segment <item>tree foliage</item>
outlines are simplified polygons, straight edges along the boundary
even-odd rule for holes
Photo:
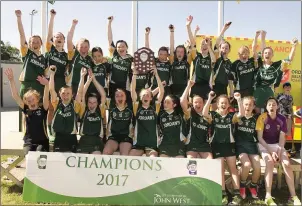
[[[4,60],[17,62],[21,62],[21,58],[19,49],[15,47],[11,46],[12,45],[8,42],[4,43],[1,39],[1,60]]]

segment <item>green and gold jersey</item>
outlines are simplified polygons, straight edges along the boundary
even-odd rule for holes
[[[37,55],[31,50],[25,46],[23,47],[21,47],[21,52],[23,64],[23,69],[20,75],[20,76],[19,80],[22,82],[32,82],[32,81],[36,82],[37,77],[45,75],[46,67],[46,61],[44,56],[42,55]]]
[[[137,74],[136,77],[136,91],[140,91],[142,89],[147,88],[149,87],[148,82],[149,78],[148,76],[150,75],[146,74]]]
[[[232,63],[232,69],[231,67],[233,78],[234,76],[234,80],[236,83],[236,90],[243,90],[252,88],[254,85],[255,77],[258,67],[257,68],[259,59],[255,60],[254,57],[247,59],[247,62],[243,62],[240,60],[236,60],[236,61]]]
[[[242,117],[238,119],[238,123],[235,126],[235,136],[236,144],[243,144],[247,142],[253,143],[257,143],[258,142],[256,128],[257,118],[258,120],[259,115],[256,114],[248,118],[244,117]]]
[[[92,136],[96,136],[103,137],[103,122],[102,120],[104,116],[105,110],[104,106],[101,106],[100,104],[100,106],[96,108],[95,112],[91,112],[88,108],[87,105],[84,111],[84,114],[80,115],[81,116],[80,135],[82,136],[87,135]]]
[[[109,113],[109,117],[107,127],[107,138],[111,136],[115,137],[118,136],[127,136],[132,138],[133,136],[133,119],[134,121],[133,111],[128,107],[126,107],[122,110],[121,111],[118,107],[114,106],[114,107],[110,109]]]
[[[189,77],[189,73],[190,65],[187,60],[177,61],[179,60],[174,60],[171,66],[170,79],[169,85],[175,84],[180,85],[186,85],[188,81]]]
[[[177,145],[185,140],[186,125],[182,115],[178,114],[174,111],[173,112],[169,114],[168,112],[164,111],[160,114],[159,120],[159,124],[162,136],[161,146],[162,145]]]
[[[111,65],[104,59],[104,62],[103,62],[99,64],[93,63],[92,67],[92,71],[96,79],[101,86],[105,88],[106,86],[107,88],[106,81],[107,74],[108,72],[109,74]],[[93,83],[89,85],[92,87],[95,87]]]
[[[158,58],[155,59],[155,63],[157,70],[157,72],[159,76],[161,81],[166,81],[167,86],[169,84],[170,76],[171,65],[170,61],[160,62]],[[158,86],[157,81],[154,75],[153,74],[151,80],[152,84],[152,88],[156,88]]]
[[[145,147],[157,148],[158,146],[158,134],[157,119],[157,115],[159,111],[160,105],[161,104],[157,102],[152,104],[147,108],[142,107],[141,103],[137,102],[133,105],[133,109],[135,117],[135,135],[133,143],[133,145],[137,145]]]
[[[186,144],[190,144],[193,145],[199,143],[208,143],[209,141],[209,133],[210,121],[205,118],[200,114],[197,113],[193,108],[189,108],[185,113],[185,117],[187,121],[187,129],[188,127],[187,133],[188,133],[187,137]]]
[[[68,69],[68,65],[69,61],[68,60],[68,55],[64,50],[60,52],[56,49],[54,45],[48,42],[46,45],[46,51],[45,55],[47,66],[48,67],[52,65],[56,66],[57,69],[55,75],[55,80],[59,78],[64,80],[65,82],[65,74]]]
[[[109,51],[114,54],[113,55],[111,62],[110,77],[109,75],[110,81],[110,82],[117,85],[117,86],[125,89],[128,90],[130,89],[130,73],[132,72],[131,67],[133,61],[133,57],[131,55],[127,54],[126,57],[121,57],[116,50],[112,51],[113,50]],[[111,49],[115,49],[113,48],[111,47]]]
[[[198,51],[193,61],[193,65],[192,80],[196,83],[207,83],[207,85],[210,81],[211,76],[213,71],[212,67],[212,61],[210,55],[204,56],[200,53]]]
[[[210,143],[231,143],[235,142],[234,135],[234,124],[238,122],[237,113],[231,112],[224,116],[220,115],[219,113],[215,111],[211,111],[210,113],[211,115],[211,119],[212,125],[211,129],[212,135],[210,139]]]
[[[69,70],[68,74],[67,83],[69,85],[78,85],[80,81],[80,74],[81,70],[83,67],[87,69],[87,70],[92,69],[93,63],[93,62],[92,58],[88,55],[84,57],[81,56],[77,49],[75,49],[71,51],[68,51],[68,58],[70,62]]]
[[[218,58],[213,70],[214,74],[214,79],[213,79],[215,84],[229,85],[228,84],[228,80],[233,80],[233,78],[231,74],[231,68],[232,64],[230,60],[228,59],[224,60],[221,56],[220,58]]]
[[[54,135],[55,133],[72,134],[76,134],[77,132],[77,123],[76,125],[77,119],[77,114],[82,113],[80,112],[84,110],[83,105],[82,105],[74,101],[71,101],[68,105],[64,105],[62,101],[58,98],[55,102],[51,102],[54,108],[54,116],[52,122],[52,128]]]
[[[286,60],[279,60],[281,61],[274,62],[270,65],[267,65],[263,64],[259,69],[256,75],[255,84],[256,88],[259,87],[272,87],[280,81],[281,79],[279,78],[282,74],[284,70],[285,69],[289,66],[289,62]]]

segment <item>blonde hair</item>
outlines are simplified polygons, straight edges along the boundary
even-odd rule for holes
[[[150,93],[152,98],[153,98],[153,96],[152,91],[151,91],[148,89],[143,88],[143,90],[142,88],[139,94],[140,99],[142,98],[142,94],[145,90],[146,91]]]
[[[252,96],[247,96],[243,98],[242,102],[245,100],[251,100],[255,106],[256,104],[256,102],[254,97]]]
[[[250,53],[250,51],[248,47],[249,46],[242,45],[238,50],[239,55],[240,53],[241,48],[242,50],[247,52]]]
[[[23,96],[23,100],[25,104],[26,102],[28,97],[33,96],[35,96],[39,102],[40,98],[40,93],[37,91],[33,89],[29,89]]]
[[[89,40],[85,38],[82,38],[77,42],[76,47],[77,49],[78,47],[81,43],[87,43],[90,48],[90,44]]]
[[[31,43],[33,38],[39,38],[39,39],[41,43],[42,46],[43,43],[41,37],[38,35],[34,35],[30,37],[29,40],[29,47]]]
[[[228,101],[229,106],[230,105],[230,101],[227,95],[223,94],[221,96],[220,94],[217,98],[217,102],[216,100],[217,104],[219,104],[217,103],[221,100],[219,99],[226,98]]]

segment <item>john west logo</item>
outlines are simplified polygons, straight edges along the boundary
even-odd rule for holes
[[[190,175],[197,175],[197,161],[193,160],[190,160],[187,165],[187,169],[188,169]]]
[[[170,205],[174,204],[179,205],[189,205],[190,203],[190,199],[185,196],[187,195],[178,195],[164,194],[160,195],[158,194],[154,194],[154,205]]]
[[[47,155],[40,155],[37,160],[37,164],[39,169],[46,169],[47,161]]]

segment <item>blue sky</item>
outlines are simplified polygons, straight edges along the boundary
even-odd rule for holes
[[[194,18],[192,25],[193,31],[198,23],[200,27],[200,34],[217,35],[217,14],[218,2],[214,1],[196,1],[192,2],[186,1],[143,1],[138,4],[139,13],[138,28],[138,47],[144,46],[144,27],[151,26],[150,45],[155,52],[161,46],[169,46],[169,35],[168,24],[175,24],[175,44],[183,44],[187,38],[187,34],[185,25],[186,17],[191,14]],[[114,41],[121,39],[126,40],[131,46],[131,1],[116,2],[102,1],[87,2],[87,1],[58,1],[53,5],[49,5],[49,10],[53,8],[57,11],[54,28],[54,32],[60,31],[66,35],[74,18],[79,20],[74,37],[74,44],[79,38],[84,37],[89,39],[92,46],[99,46],[103,48],[105,55],[108,54],[107,31],[107,17],[113,15],[115,18],[113,24],[113,31]],[[274,2],[264,1],[237,2],[225,1],[224,16],[225,21],[232,21],[233,23],[230,29],[226,32],[226,36],[246,37],[253,38],[256,30],[263,29],[268,32],[267,39],[282,40],[290,40],[296,36],[301,42],[301,2],[278,1]],[[40,24],[41,14],[41,2],[37,1],[19,1],[5,2],[1,1],[1,40],[8,41],[13,45],[19,47],[19,37],[14,10],[19,9],[24,13],[22,17],[27,39],[30,35],[30,17],[29,13],[34,9],[38,10],[38,14],[34,15],[34,23],[33,34],[41,34],[41,28]]]

